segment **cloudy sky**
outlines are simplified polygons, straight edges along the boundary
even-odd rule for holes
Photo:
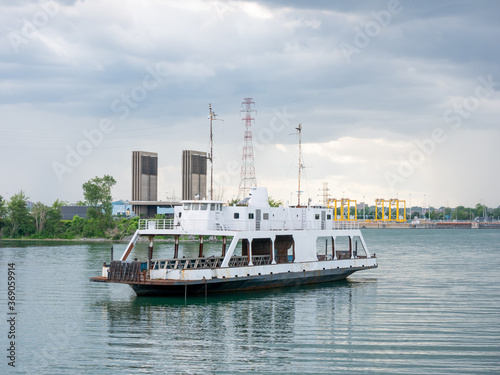
[[[51,204],[56,198],[72,202],[82,199],[82,184],[91,178],[109,173],[118,181],[113,191],[114,199],[131,199],[131,154],[134,149],[159,153],[159,199],[181,195],[181,154],[183,149],[209,151],[208,106],[210,102],[221,120],[214,123],[215,190],[229,200],[237,194],[244,128],[240,112],[243,98],[253,97],[257,111],[253,128],[257,185],[268,187],[271,197],[296,202],[298,151],[294,127],[303,123],[304,197],[319,202],[323,182],[327,182],[332,197],[344,197],[372,203],[376,197],[412,200],[412,205],[474,205],[479,202],[495,207],[500,204],[500,146],[500,3],[496,1],[334,1],[326,0],[292,1],[276,0],[258,1],[174,0],[41,1],[0,1],[0,195],[8,198],[23,189],[31,200]]]

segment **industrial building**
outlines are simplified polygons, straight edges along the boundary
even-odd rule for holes
[[[150,217],[156,215],[156,206],[140,204],[140,202],[158,201],[158,153],[139,151],[132,151],[132,209],[136,215]]]
[[[207,198],[207,153],[198,151],[188,150],[183,150],[182,155],[182,200],[188,200]]]
[[[164,214],[168,218],[173,217],[173,206],[180,204],[177,202],[167,202],[158,200],[158,154],[153,152],[133,151],[132,154],[132,200],[129,202],[132,208],[132,212],[136,215],[145,218],[153,217],[157,214]]]
[[[60,207],[61,217],[62,220],[73,220],[74,217],[77,216],[81,218],[85,218],[87,217],[87,213],[89,206],[79,206],[73,205],[75,206],[62,206]]]

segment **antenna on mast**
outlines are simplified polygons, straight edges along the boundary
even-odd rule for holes
[[[297,128],[294,128],[299,132],[290,134],[298,134],[299,136],[299,151],[298,180],[298,190],[297,192],[298,202],[297,206],[300,206],[300,200],[301,192],[300,188],[301,180],[301,170],[305,167],[302,163],[301,139],[301,138],[302,124],[300,123]]]
[[[211,165],[211,172],[210,177],[211,175],[210,188],[210,200],[213,200],[213,139],[212,122],[213,120],[217,120],[224,121],[224,120],[215,118],[218,116],[212,110],[211,104],[209,104],[209,108],[210,114],[209,113],[210,125],[210,153],[209,158]]]

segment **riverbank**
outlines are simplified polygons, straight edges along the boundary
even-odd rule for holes
[[[365,221],[367,222],[360,221],[359,225],[361,229],[433,229],[500,229],[500,222],[486,222],[464,221],[446,221],[440,222],[432,221],[410,222],[412,223],[404,222],[381,222]]]

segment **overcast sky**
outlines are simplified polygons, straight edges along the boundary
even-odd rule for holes
[[[495,207],[500,204],[500,125],[500,1],[339,1],[321,0],[299,1],[170,1],[166,0],[48,1],[0,1],[0,195],[9,198],[22,189],[33,200],[50,204],[56,199],[74,202],[83,199],[82,184],[95,176],[112,175],[118,181],[112,192],[115,199],[131,199],[131,155],[134,149],[159,153],[159,199],[181,195],[181,155],[183,149],[209,151],[209,102],[222,120],[214,122],[215,191],[230,200],[238,193],[244,127],[240,112],[243,98],[253,97],[257,111],[253,131],[257,184],[267,186],[272,197],[295,203],[297,187],[298,139],[294,128],[302,122],[304,170],[302,202],[309,198],[318,203],[324,182],[328,182],[331,197],[348,197],[373,204],[375,198],[411,199],[413,205],[474,205],[479,202]]]

